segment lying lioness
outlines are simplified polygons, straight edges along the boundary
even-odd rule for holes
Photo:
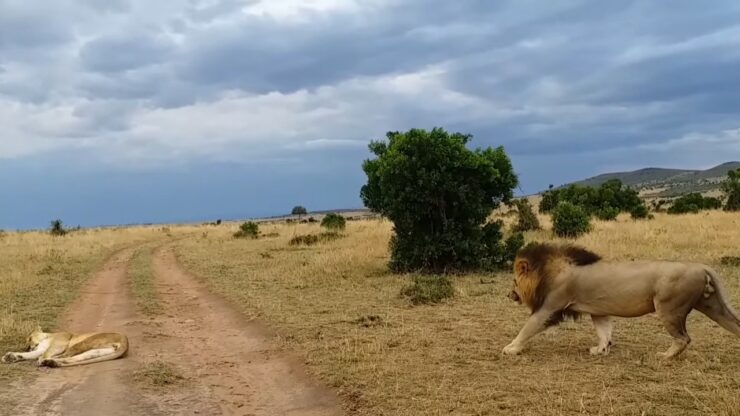
[[[77,335],[65,332],[47,333],[38,328],[31,333],[27,340],[29,347],[27,352],[8,352],[2,358],[2,363],[10,363],[25,360],[38,360],[38,366],[58,367],[88,364],[116,359],[124,355],[128,349],[128,340],[125,335],[118,333],[90,333]]]

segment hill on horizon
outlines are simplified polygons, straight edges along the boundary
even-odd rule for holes
[[[596,187],[611,179],[619,179],[622,183],[638,190],[646,197],[671,197],[693,192],[710,192],[719,190],[719,183],[726,177],[729,170],[740,168],[740,161],[730,161],[705,170],[675,169],[650,167],[632,171],[607,173],[564,185],[567,186],[572,184],[584,186]]]

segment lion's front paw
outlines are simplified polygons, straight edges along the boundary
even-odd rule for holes
[[[53,368],[59,367],[59,364],[56,360],[52,359],[41,359],[43,360],[39,360],[39,366],[43,366]]]
[[[19,361],[19,358],[15,353],[9,352],[2,357],[1,361],[4,363],[12,363],[14,362]]]
[[[600,346],[590,347],[589,351],[591,355],[607,355],[609,351],[607,347]]]
[[[521,347],[515,344],[509,344],[502,350],[503,354],[510,355],[514,355],[518,354],[522,351]]]

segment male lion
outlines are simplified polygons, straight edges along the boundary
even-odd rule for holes
[[[29,347],[27,352],[8,352],[2,358],[2,363],[10,363],[18,361],[38,359],[38,366],[60,367],[95,363],[115,359],[124,355],[128,349],[128,340],[125,335],[118,333],[90,333],[77,335],[65,332],[49,333],[43,332],[40,327],[31,333],[27,340]]]
[[[518,354],[529,339],[550,326],[558,324],[565,318],[583,314],[590,314],[599,340],[598,346],[590,348],[591,354],[608,354],[611,343],[612,326],[610,316],[635,317],[655,312],[674,340],[669,349],[659,355],[666,358],[674,357],[684,351],[690,341],[685,325],[687,316],[693,309],[698,310],[727,330],[740,337],[740,319],[726,301],[719,277],[711,268],[702,264],[658,261],[608,262],[591,252],[577,246],[530,243],[518,252],[514,264],[514,287],[509,297],[518,303],[525,303],[533,313],[515,339],[502,350],[506,354]]]

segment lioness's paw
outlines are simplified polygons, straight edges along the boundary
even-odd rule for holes
[[[19,357],[15,354],[11,352],[7,352],[2,358],[1,361],[4,363],[11,363],[15,362],[19,360]]]
[[[39,361],[39,366],[44,366],[48,367],[53,368],[59,367],[59,364],[56,360],[52,359],[43,359]]]
[[[518,346],[513,344],[509,344],[502,350],[503,354],[510,355],[514,355],[519,354],[522,350],[522,348]]]

